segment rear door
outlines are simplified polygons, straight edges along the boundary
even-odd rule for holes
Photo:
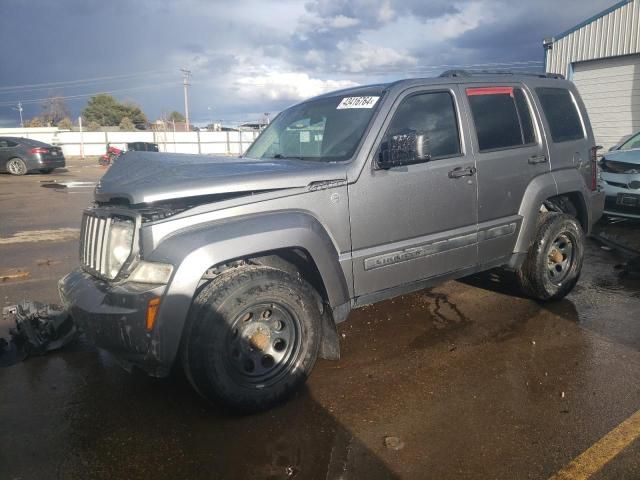
[[[520,83],[506,84],[474,84],[463,87],[473,133],[472,138],[477,168],[478,188],[478,218],[479,260],[481,264],[487,264],[509,256],[513,250],[522,219],[518,214],[525,190],[534,178],[549,171],[550,167],[530,93]]]

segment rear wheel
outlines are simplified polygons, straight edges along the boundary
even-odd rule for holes
[[[584,234],[580,225],[576,218],[566,214],[554,213],[541,213],[538,219],[538,226],[534,242],[527,253],[527,257],[518,271],[517,275],[520,286],[524,293],[533,298],[544,301],[561,299],[571,291],[578,281],[582,267],[584,251]]]
[[[25,163],[22,159],[16,157],[9,160],[6,165],[7,171],[13,175],[25,175],[28,171],[27,167]]]
[[[247,266],[233,269],[217,277],[197,295],[191,308],[182,351],[185,373],[197,391],[205,398],[244,411],[256,411],[268,408],[286,398],[305,381],[315,363],[320,345],[321,311],[311,286],[298,276],[274,268],[259,266]]]

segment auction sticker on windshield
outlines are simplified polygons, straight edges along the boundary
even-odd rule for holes
[[[337,107],[337,109],[341,109],[362,108],[368,109],[372,108],[376,103],[380,97],[378,96],[360,96],[356,97],[347,97],[343,98]]]

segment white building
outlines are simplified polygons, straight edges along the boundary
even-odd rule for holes
[[[597,143],[607,148],[619,142],[622,138],[640,130],[640,0],[624,0],[555,37],[544,41],[545,53],[545,68],[547,72],[563,74],[575,83],[586,105],[593,128]]]

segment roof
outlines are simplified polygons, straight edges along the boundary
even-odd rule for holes
[[[601,18],[631,2],[635,0],[623,0],[608,8],[576,25],[573,27],[559,34],[554,37],[554,41],[560,40],[562,38],[567,36],[585,26]]]
[[[526,83],[534,79],[538,80],[542,82],[547,81],[551,82],[566,81],[562,78],[552,74],[547,75],[543,72],[535,73],[511,72],[507,71],[501,72],[475,72],[455,71],[456,75],[450,75],[446,72],[440,76],[435,77],[415,78],[403,79],[388,83],[383,83],[357,86],[330,92],[305,100],[302,103],[313,100],[337,96],[350,96],[379,95],[394,88],[398,88],[402,89],[415,86],[422,86],[479,83],[494,83],[515,82]]]

